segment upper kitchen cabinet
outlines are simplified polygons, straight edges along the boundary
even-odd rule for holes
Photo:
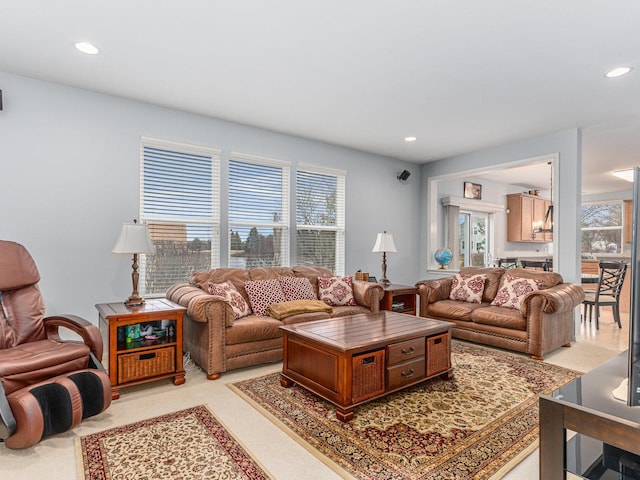
[[[524,242],[549,243],[553,241],[553,234],[550,232],[534,232],[534,228],[548,228],[552,225],[550,219],[545,223],[545,215],[551,203],[549,200],[533,195],[519,193],[507,195],[507,242]]]

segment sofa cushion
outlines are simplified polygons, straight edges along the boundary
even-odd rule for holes
[[[449,318],[458,320],[471,321],[471,313],[476,309],[482,306],[487,306],[487,304],[476,304],[467,302],[463,302],[455,300],[441,300],[428,305],[427,316],[432,317],[430,316],[441,318]]]
[[[229,345],[250,343],[263,341],[269,339],[279,338],[282,334],[280,328],[282,322],[267,316],[261,316],[253,314],[236,320],[232,326],[225,329],[225,343]]]
[[[502,280],[501,286],[499,290],[491,304],[493,306],[504,307],[519,310],[525,297],[531,292],[539,290],[543,288],[543,282],[540,280],[535,280],[531,278],[525,278],[513,275],[510,273],[505,273]]]
[[[317,300],[318,298],[316,293],[309,279],[304,277],[279,277],[278,280],[282,288],[286,301],[303,300]]]
[[[499,288],[502,277],[505,271],[503,268],[491,267],[465,267],[460,270],[460,274],[471,275],[482,274],[487,276],[487,279],[485,283],[485,288],[483,293],[482,302],[490,303],[494,298]]]
[[[289,267],[259,267],[255,268],[252,268],[248,270],[249,279],[253,281],[260,280],[277,279],[278,277],[282,277],[286,276],[293,277],[295,272]]]
[[[295,300],[271,304],[267,309],[268,314],[273,318],[280,320],[297,314],[319,312],[324,312],[328,313],[332,311],[332,307],[319,300],[303,300]]]
[[[208,281],[208,291],[210,294],[222,297],[226,301],[230,304],[235,319],[243,317],[250,314],[251,310],[248,304],[232,283],[227,281],[222,283],[216,284]]]
[[[319,298],[318,279],[320,277],[329,277],[333,275],[332,271],[326,267],[314,266],[293,266],[292,269],[296,277],[303,277],[309,279],[316,294],[316,298]]]
[[[208,292],[208,282],[219,284],[228,281],[234,285],[236,289],[248,303],[249,299],[244,287],[244,283],[250,280],[248,269],[246,270],[235,268],[219,268],[215,269],[205,270],[194,272],[189,280],[192,285],[197,286],[206,292]]]
[[[371,313],[371,310],[369,308],[359,305],[349,305],[345,306],[336,306],[332,307],[331,318],[335,318],[344,316],[360,314],[365,313]]]
[[[353,295],[353,282],[351,276],[339,277],[318,277],[319,295],[319,299],[332,306],[351,305],[357,305]]]
[[[457,273],[452,280],[451,292],[449,298],[452,300],[458,300],[467,302],[480,304],[484,290],[484,286],[487,279],[486,275],[479,274],[475,275],[468,275]]]
[[[251,308],[256,315],[267,316],[267,308],[274,303],[280,303],[285,301],[284,293],[277,278],[266,280],[249,281],[245,282],[245,288],[249,297]]]
[[[526,328],[526,320],[522,315],[519,309],[506,308],[495,306],[487,306],[482,308],[478,308],[471,312],[471,320],[475,323],[524,331]]]

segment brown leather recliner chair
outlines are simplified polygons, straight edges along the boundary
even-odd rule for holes
[[[24,448],[34,445],[47,436],[66,431],[78,424],[82,419],[100,413],[111,404],[111,383],[100,362],[102,358],[102,340],[98,327],[79,317],[71,315],[45,316],[45,307],[38,285],[40,276],[32,257],[23,246],[14,242],[0,241],[0,438],[10,448]],[[63,341],[59,335],[59,327],[66,328],[78,335],[82,341]]]

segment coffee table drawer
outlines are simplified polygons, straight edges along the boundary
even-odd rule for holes
[[[416,359],[421,357],[424,358],[425,350],[425,337],[420,337],[414,339],[389,345],[387,348],[388,350],[387,356],[388,360],[388,366],[390,367],[397,364],[403,363],[410,360]]]
[[[387,389],[395,389],[418,381],[424,378],[425,374],[425,359],[423,357],[402,364],[387,368]]]

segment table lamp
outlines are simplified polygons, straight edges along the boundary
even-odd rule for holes
[[[144,224],[140,224],[134,219],[133,223],[127,223],[123,224],[117,241],[112,251],[113,254],[133,254],[132,275],[133,291],[131,296],[124,302],[126,306],[139,306],[144,304],[145,300],[138,294],[138,283],[139,279],[138,268],[138,254],[152,254],[156,252],[150,236],[148,225]]]
[[[388,286],[392,283],[387,279],[386,274],[387,267],[386,262],[386,253],[398,253],[392,236],[385,231],[382,233],[378,233],[376,241],[374,246],[372,252],[378,253],[383,252],[382,271],[382,277],[379,283],[384,286]]]

